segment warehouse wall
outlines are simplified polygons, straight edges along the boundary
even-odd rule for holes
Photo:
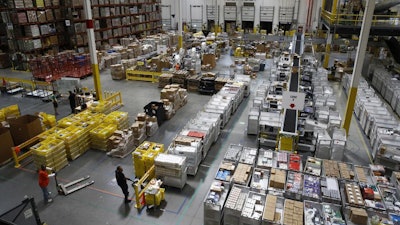
[[[243,2],[253,2],[255,6],[255,15],[254,26],[260,25],[260,6],[273,6],[275,11],[273,22],[273,27],[277,27],[279,23],[279,7],[295,7],[294,20],[298,20],[298,24],[305,26],[308,20],[310,29],[315,28],[318,24],[321,2],[320,0],[282,0],[278,1],[274,0],[221,0],[182,0],[182,21],[190,24],[191,16],[193,20],[202,18],[203,25],[207,22],[207,18],[206,5],[216,5],[217,1],[219,12],[219,24],[224,23],[224,5],[228,2],[235,2],[237,6],[237,24],[241,24],[241,6],[243,6]],[[162,5],[168,5],[171,9],[171,14],[175,14],[175,18],[171,17],[172,29],[177,28],[178,15],[179,15],[177,1],[179,0],[162,0]],[[191,13],[191,6],[202,6],[202,14],[201,11],[201,7],[192,7],[192,15]],[[311,18],[308,19],[308,13]]]

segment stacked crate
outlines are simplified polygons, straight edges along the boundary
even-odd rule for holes
[[[178,70],[174,72],[173,71],[172,83],[177,84],[182,88],[186,88],[186,80],[189,75],[189,72],[185,70]]]
[[[36,168],[39,169],[43,165],[51,168],[55,171],[58,171],[64,167],[68,165],[68,164],[64,142],[53,138],[48,139],[44,140],[35,145],[31,147],[34,163]]]
[[[165,74],[161,74],[159,77],[159,86],[157,87],[162,88],[163,88],[167,85],[171,84],[172,83],[172,79],[173,75],[171,74],[163,73]]]
[[[117,129],[117,126],[114,124],[107,124],[103,123],[98,126],[92,130],[90,132],[90,146],[92,149],[96,149],[104,151],[110,151],[111,149],[111,144],[109,141],[109,139]]]
[[[104,123],[111,124],[115,124],[117,125],[117,129],[120,130],[127,129],[129,126],[128,112],[114,111],[113,111],[104,118]]]
[[[111,112],[113,107],[111,103],[112,102],[106,101],[96,101],[92,103],[88,108],[91,112],[98,113],[102,113],[107,114]]]
[[[132,156],[134,164],[135,176],[140,178],[141,177],[154,165],[154,161],[156,156],[163,152],[164,152],[164,145],[162,144],[151,142],[146,141],[139,145],[136,149],[132,154]]]

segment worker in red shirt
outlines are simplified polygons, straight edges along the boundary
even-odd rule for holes
[[[54,173],[49,175],[47,171],[47,167],[45,165],[41,165],[41,169],[39,171],[39,185],[41,188],[43,192],[44,200],[45,203],[51,203],[52,201],[52,199],[50,195],[52,193],[48,192],[48,191],[47,187],[49,183],[49,176],[54,176]]]

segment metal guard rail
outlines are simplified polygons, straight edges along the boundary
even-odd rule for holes
[[[321,15],[321,16],[325,21],[331,25],[359,25],[362,23],[363,15],[355,14],[334,14],[326,10],[322,10]],[[372,25],[378,26],[380,25],[399,26],[400,24],[400,15],[375,15],[373,16]]]

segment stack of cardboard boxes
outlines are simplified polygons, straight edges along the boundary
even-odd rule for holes
[[[153,116],[152,117],[148,116],[146,116],[146,135],[150,137],[154,135],[158,129],[159,128],[158,126],[157,117]]]
[[[365,172],[364,168],[359,166],[355,166],[354,169],[357,175],[357,177],[358,181],[364,183],[368,183],[368,181],[367,176],[368,176]]]
[[[247,186],[250,178],[251,174],[252,167],[250,165],[239,163],[235,172],[232,177],[232,179],[234,183],[243,185]]]
[[[115,157],[123,158],[128,155],[131,151],[133,151],[135,147],[133,134],[132,130],[126,129],[122,130],[116,130],[113,134],[109,139],[109,143],[110,142],[112,147],[111,151],[107,153],[107,155]]]
[[[159,76],[159,83],[158,87],[160,88],[164,88],[165,86],[170,84],[172,83],[172,79],[173,75],[168,73],[164,73]]]
[[[286,178],[286,171],[278,169],[272,168],[271,171],[270,182],[269,187],[275,188],[277,189],[281,189],[283,190],[285,186]]]
[[[323,160],[323,164],[325,175],[325,176],[330,177],[340,178],[339,167],[337,161],[327,160]]]
[[[339,170],[341,178],[349,180],[352,180],[353,179],[355,175],[353,171],[349,168],[348,164],[340,162],[338,163],[339,169]]]
[[[302,202],[287,199],[285,200],[284,213],[284,224],[287,225],[302,225],[303,223],[303,215],[304,207]]]
[[[164,103],[164,105],[168,105],[168,102],[171,102],[173,105],[173,109],[175,112],[181,107],[187,103],[187,90],[182,88],[180,88],[178,84],[170,84],[172,85],[167,85],[161,90],[160,97],[161,99]]]
[[[352,207],[350,209],[350,221],[351,221],[355,224],[363,225],[367,225],[368,223],[368,215],[365,209]]]
[[[113,80],[123,80],[127,77],[126,76],[123,65],[121,64],[114,64],[110,66],[111,70],[111,76]]]
[[[139,146],[147,137],[146,132],[146,114],[144,113],[138,113],[137,118],[136,116],[136,121],[131,125],[131,129],[133,133],[134,139],[134,144],[135,146]]]
[[[278,212],[276,212],[277,198],[277,196],[271,195],[267,195],[266,200],[265,208],[264,209],[263,220],[266,220],[274,223],[275,224],[279,224],[281,220],[282,215]]]
[[[187,90],[190,92],[198,92],[201,78],[201,75],[192,75],[187,78]]]
[[[186,80],[189,75],[189,72],[185,70],[178,70],[173,72],[172,83],[177,84],[182,88],[186,88]]]

